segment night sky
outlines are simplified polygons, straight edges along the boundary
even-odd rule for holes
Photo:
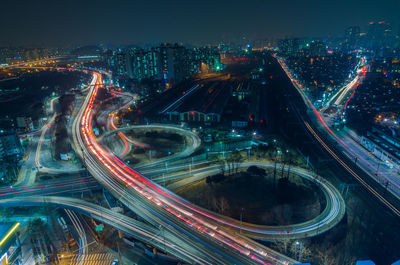
[[[215,43],[221,40],[228,41],[237,41],[244,38],[253,39],[288,37],[313,37],[342,36],[346,27],[353,25],[358,25],[365,29],[367,22],[374,20],[383,20],[392,22],[395,34],[399,32],[400,20],[400,0],[363,1],[357,0],[338,0],[334,1],[314,0],[276,0],[272,1],[252,0],[232,0],[228,1],[208,0],[188,1],[158,0],[139,1],[133,0],[114,0],[110,1],[74,0],[7,0],[2,1],[0,11],[1,32],[0,45],[24,45],[63,46],[93,44],[142,44],[164,42],[179,42],[197,44]]]

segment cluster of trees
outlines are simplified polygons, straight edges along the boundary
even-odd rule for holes
[[[292,149],[284,143],[279,142],[275,141],[271,141],[268,145],[259,145],[252,150],[253,153],[257,159],[266,159],[270,160],[275,161],[279,160],[281,163],[286,164],[299,165],[303,165],[304,161],[301,156],[300,156]]]
[[[266,172],[265,169],[255,166],[250,166],[249,168],[248,166],[247,173],[249,173],[250,175],[265,176],[266,176]]]
[[[55,120],[55,154],[58,159],[61,153],[67,153],[71,151],[71,147],[70,143],[68,139],[68,133],[66,125],[67,123],[66,115],[72,111],[72,103],[75,99],[75,96],[71,94],[65,94],[60,97],[58,101],[58,105],[57,110],[58,110],[58,114]]]
[[[239,169],[240,165],[245,159],[242,154],[238,151],[231,153],[220,159],[220,169],[221,173],[216,175],[207,177],[205,181],[209,184],[221,182],[225,179],[225,175],[229,176],[233,174],[237,174]],[[280,167],[278,170],[277,165],[278,161],[276,159],[275,161],[274,172],[273,170],[274,187],[276,186],[279,188],[285,188],[289,182],[291,163],[293,161],[287,159],[282,161],[281,169]],[[256,166],[250,166],[247,170],[250,176],[255,175],[262,176],[266,176],[266,171],[263,169]],[[289,158],[292,156],[286,156]]]
[[[5,163],[5,167],[2,168],[3,171],[4,169],[4,175],[1,179],[0,177],[0,184],[3,185],[9,185],[14,183],[17,181],[19,172],[19,168],[17,162],[14,160],[7,161],[7,160],[2,163]]]
[[[59,115],[65,115],[69,113],[72,109],[72,103],[75,99],[75,96],[72,94],[64,94],[58,99],[58,103],[57,112],[61,114]]]
[[[27,229],[30,235],[35,236],[39,236],[44,233],[45,229],[45,225],[42,220],[43,219],[37,218],[28,223],[28,225]]]
[[[226,176],[224,174],[220,173],[215,175],[209,176],[207,176],[206,181],[207,184],[218,183],[219,183],[225,180],[226,178]]]
[[[327,232],[319,236],[301,240],[302,248],[299,247],[295,240],[280,240],[273,243],[272,247],[286,255],[292,257],[302,262],[310,262],[311,264],[332,265],[340,264],[347,265],[354,265],[355,261],[368,257],[378,263],[375,259],[377,256],[387,261],[382,255],[392,253],[396,253],[397,246],[390,244],[382,244],[377,249],[376,244],[372,243],[369,237],[385,237],[376,231],[378,226],[375,220],[376,216],[363,207],[359,199],[353,197],[347,202],[348,211],[343,220],[336,226]],[[396,229],[392,226],[385,229],[390,233]],[[385,262],[381,262],[381,264],[390,264]],[[302,259],[299,260],[299,254]]]
[[[355,264],[356,259],[348,250],[340,248],[340,245],[326,241],[322,242],[319,244],[313,244],[307,239],[299,241],[295,240],[284,239],[273,242],[273,247],[280,252],[297,260],[301,262],[310,262],[311,264],[330,265],[342,264],[345,265],[351,265]]]
[[[227,173],[229,176],[238,172],[239,166],[245,159],[239,151],[235,151],[237,152],[234,152],[227,154],[227,156],[221,159],[220,160],[220,166],[221,174],[225,175]]]

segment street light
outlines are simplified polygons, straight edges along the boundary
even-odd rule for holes
[[[296,242],[296,246],[299,246],[299,254],[298,258],[299,256],[298,260],[301,261],[302,256],[302,252],[303,244],[301,242],[297,241]],[[296,249],[297,251],[297,248]]]

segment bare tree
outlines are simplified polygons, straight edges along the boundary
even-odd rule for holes
[[[223,214],[227,211],[226,210],[230,208],[229,204],[225,197],[220,197],[219,199],[213,198],[212,203],[214,208],[218,213]]]
[[[225,175],[226,167],[226,160],[220,160],[219,162],[219,166],[221,173],[221,174]]]
[[[240,152],[235,152],[232,154],[232,158],[233,168],[235,171],[235,173],[237,173],[239,168],[239,165],[244,161],[244,157],[242,156]]]
[[[288,165],[287,175],[287,179],[289,179],[290,173],[291,164]]]
[[[219,205],[221,214],[224,214],[226,210],[230,208],[229,204],[225,197],[220,197],[219,201]]]
[[[333,265],[337,264],[336,261],[335,256],[333,255],[328,251],[326,251],[330,248],[325,248],[321,250],[319,249],[316,250],[316,256],[319,260],[320,261],[319,264],[324,265]]]
[[[287,164],[283,163],[282,165],[281,172],[281,178],[285,177],[284,176],[284,172],[285,166]]]
[[[274,244],[277,250],[282,253],[287,255],[289,250],[289,246],[291,245],[291,240],[289,239],[283,238],[285,239],[275,241]]]
[[[292,254],[295,258],[296,259],[301,262],[310,260],[312,257],[312,253],[313,253],[309,247],[303,242],[299,244],[298,240],[291,243],[290,250]]]

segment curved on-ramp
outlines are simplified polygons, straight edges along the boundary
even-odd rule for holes
[[[150,125],[137,125],[121,128],[105,133],[99,140],[100,143],[104,138],[116,133],[132,130],[139,129],[160,129],[164,130],[173,131],[178,134],[185,136],[188,140],[184,150],[180,152],[148,163],[138,165],[134,168],[138,170],[151,167],[167,162],[176,160],[187,157],[194,153],[201,144],[201,139],[197,134],[193,132],[177,126],[161,124],[152,124]]]
[[[345,213],[345,202],[339,191],[329,182],[323,178],[305,169],[298,167],[291,167],[291,173],[295,174],[316,184],[322,191],[325,197],[326,203],[326,207],[319,215],[312,219],[305,222],[283,226],[274,226],[258,225],[239,221],[235,219],[220,215],[206,209],[202,208],[203,211],[210,213],[209,218],[217,222],[235,229],[240,229],[243,235],[256,239],[264,240],[279,239],[296,239],[314,236],[326,232],[340,222]],[[174,189],[188,184],[194,181],[197,181],[210,175],[215,174],[220,172],[220,166],[212,166],[198,170],[200,173],[196,177],[196,171],[192,171],[193,177],[184,178],[173,185]],[[239,165],[240,169],[251,166],[256,166],[264,168],[273,168],[275,165],[271,162],[246,162]],[[283,166],[277,163],[277,169]]]

